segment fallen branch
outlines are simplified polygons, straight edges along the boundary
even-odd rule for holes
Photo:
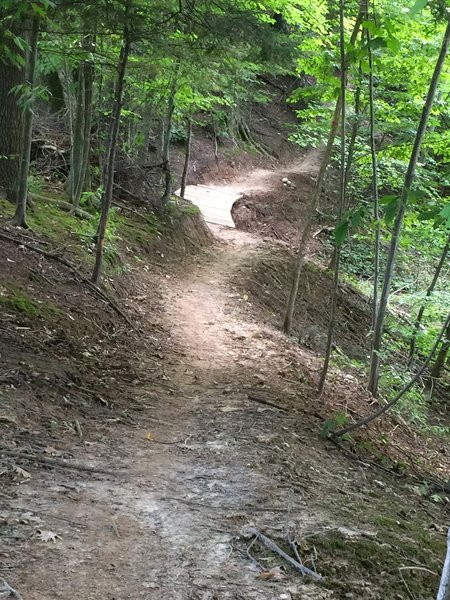
[[[349,433],[361,427],[366,426],[394,406],[413,386],[420,378],[423,374],[431,361],[446,331],[450,324],[450,313],[449,313],[443,326],[430,352],[421,367],[414,376],[399,392],[392,400],[370,415],[360,420],[353,424],[339,430],[331,434],[331,437],[340,437],[345,434]]]
[[[277,404],[265,399],[250,394],[247,396],[249,400],[268,406],[272,407],[282,412],[286,413],[287,411],[286,409]]]
[[[194,507],[212,509],[216,511],[219,510],[234,511],[232,510],[240,511],[245,510],[249,512],[271,512],[288,513],[292,510],[287,508],[266,507],[246,505],[241,506],[217,505],[190,500],[179,497],[165,496],[159,499],[163,501],[176,501]]]
[[[61,459],[35,455],[24,452],[0,448],[0,455],[8,456],[22,460],[27,460],[47,465],[53,467],[59,467],[86,472],[95,473],[114,475],[114,473],[107,470],[71,462]]]
[[[68,268],[73,272],[85,283],[101,298],[111,306],[128,324],[133,330],[137,330],[135,326],[128,316],[122,310],[107,293],[102,290],[89,279],[85,276],[70,262],[66,259],[55,254],[41,249],[33,245],[13,237],[0,232],[0,239],[10,242],[28,249],[50,259],[62,264]]]
[[[285,552],[271,540],[256,529],[250,526],[247,530],[249,534],[253,535],[265,546],[270,550],[285,559],[286,561],[303,575],[307,575],[316,580],[322,580],[323,578],[321,575],[315,572],[301,564],[294,559]]]

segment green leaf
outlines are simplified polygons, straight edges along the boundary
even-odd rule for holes
[[[416,1],[413,7],[409,10],[409,15],[413,16],[421,12],[426,6],[428,2],[428,0],[416,0]]]
[[[388,203],[386,204],[385,209],[385,214],[384,216],[386,224],[390,224],[394,219],[398,209],[399,201],[400,201],[399,197],[394,196],[392,200]]]
[[[397,195],[385,195],[381,197],[380,197],[379,201],[381,205],[387,205],[399,199]]]
[[[445,205],[439,214],[446,222],[447,226],[450,226],[450,204]]]
[[[339,246],[344,242],[347,236],[349,228],[349,223],[348,219],[345,219],[339,223],[335,228],[334,235],[336,245]]]
[[[387,47],[387,41],[381,37],[376,37],[370,41],[370,47],[373,49],[383,48]]]
[[[399,52],[401,47],[399,39],[398,41],[394,36],[389,36],[386,41],[387,46],[391,51],[395,53]]]
[[[419,214],[418,216],[418,220],[421,221],[425,221],[434,219],[434,218],[440,214],[438,209],[432,209]]]
[[[362,220],[364,216],[364,210],[363,208],[359,208],[352,214],[350,222],[351,223],[351,227],[354,228],[358,227]]]

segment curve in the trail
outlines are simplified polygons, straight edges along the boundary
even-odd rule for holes
[[[215,186],[197,185],[190,185],[186,187],[184,198],[193,204],[198,207],[206,222],[209,223],[235,228],[235,225],[231,215],[231,210],[233,205],[242,195],[238,192],[228,188]],[[175,192],[178,197],[180,194],[180,189]]]

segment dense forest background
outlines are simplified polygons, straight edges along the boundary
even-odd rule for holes
[[[185,196],[187,186],[204,183],[241,186],[244,193],[231,211],[237,228],[254,237],[218,237],[232,249],[229,262],[218,263],[207,284],[213,289],[231,263],[241,269],[229,285],[251,317],[276,329],[266,350],[256,349],[252,371],[276,354],[277,375],[293,385],[315,423],[314,438],[339,447],[341,452],[396,476],[416,477],[421,493],[438,511],[447,505],[450,377],[450,73],[448,54],[450,35],[448,0],[343,1],[243,0],[4,0],[0,8],[0,240],[5,251],[0,297],[5,348],[20,348],[17,368],[3,355],[8,390],[20,390],[40,369],[24,366],[57,346],[73,369],[69,386],[109,410],[115,402],[103,397],[138,380],[147,355],[164,362],[161,347],[148,348],[156,329],[169,348],[173,334],[157,318],[158,310],[165,310],[189,342],[189,323],[210,342],[206,330],[227,313],[222,310],[197,323],[196,306],[181,310],[169,284],[183,286],[187,272],[199,289],[199,275],[188,269],[211,254],[215,238]],[[428,597],[437,580],[424,572],[415,589],[401,579],[397,594],[371,597]],[[45,378],[45,389],[67,389],[60,367]],[[431,555],[440,564],[434,540],[426,538],[417,567]],[[128,363],[116,380],[109,360],[118,353]],[[282,412],[286,409],[258,393],[246,396]],[[84,442],[83,428],[75,415],[71,431]],[[12,437],[18,422],[0,411]],[[70,274],[46,272],[41,260]],[[196,380],[217,381],[201,370]],[[248,239],[258,239],[264,250],[255,250]],[[5,452],[19,452],[13,438]],[[198,343],[199,360],[210,360]],[[206,305],[218,298],[199,294]],[[54,290],[59,300],[45,306]],[[162,386],[170,386],[163,367]],[[42,299],[32,295],[42,285]],[[38,262],[28,265],[29,252]],[[245,338],[236,329],[234,341]]]
[[[57,205],[90,220],[101,210],[93,239],[97,250],[92,281],[99,283],[113,194],[142,200],[150,212],[162,213],[167,207],[174,189],[170,157],[171,142],[185,144],[186,152],[181,187],[186,187],[193,127],[211,132],[215,145],[246,146],[264,155],[270,152],[249,128],[249,112],[271,100],[271,90],[279,88],[299,120],[286,134],[300,148],[328,143],[306,221],[300,232],[301,242],[284,330],[289,333],[304,252],[314,218],[323,204],[326,221],[336,219],[335,248],[330,267],[352,282],[373,298],[373,340],[369,372],[369,390],[376,396],[381,376],[384,391],[400,386],[408,375],[401,366],[380,374],[380,364],[401,352],[413,373],[418,371],[417,357],[427,355],[446,315],[449,204],[446,200],[448,185],[447,37],[445,5],[438,4],[345,5],[340,46],[339,7],[320,3],[189,2],[185,3],[132,2],[38,3],[14,2],[2,12],[3,39],[0,180],[6,199],[17,204],[13,223],[26,228],[26,204],[42,200],[40,186],[51,183],[65,190]],[[426,389],[430,393],[444,374],[448,354],[447,327],[432,359]],[[388,299],[397,312],[392,329],[394,342],[383,340]],[[338,129],[345,144],[339,155]],[[53,163],[45,166],[45,157],[54,152]],[[40,162],[47,171],[43,180]]]

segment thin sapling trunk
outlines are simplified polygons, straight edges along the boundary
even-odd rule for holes
[[[425,297],[426,299],[420,308],[413,328],[413,331],[410,342],[410,346],[408,366],[412,364],[414,357],[416,346],[416,342],[420,327],[425,311],[427,305],[426,301],[430,298],[435,288],[440,275],[449,254],[450,248],[450,233],[449,235],[437,265],[431,282],[427,289]]]
[[[379,303],[374,331],[373,346],[371,358],[370,372],[368,389],[373,396],[377,395],[380,370],[380,354],[386,313],[400,238],[401,231],[406,210],[409,195],[414,178],[421,147],[434,101],[440,77],[448,50],[450,39],[450,21],[446,29],[423,109],[406,175],[391,238],[390,246]]]
[[[185,158],[182,176],[181,183],[180,197],[184,200],[185,194],[186,186],[189,167],[190,161],[191,143],[192,135],[192,119],[188,117],[186,131],[187,131],[185,151]]]
[[[375,115],[373,58],[371,46],[371,36],[368,28],[366,33],[369,69],[369,118],[370,122],[369,131],[372,172],[373,215],[375,226],[374,255],[374,276],[372,306],[372,332],[375,328],[378,309],[379,281],[380,277],[381,226],[379,206],[378,162],[377,158],[375,135]],[[367,16],[369,11],[368,2],[366,4]]]
[[[175,74],[168,101],[162,153],[162,165],[164,176],[164,192],[156,208],[161,211],[170,199],[172,191],[172,178],[170,160],[170,145],[173,115],[175,108],[176,82],[176,76]]]
[[[340,152],[340,174],[339,197],[337,223],[341,222],[345,204],[346,176],[346,84],[347,75],[345,51],[344,22],[344,0],[340,0],[339,11],[340,51],[340,55],[341,85],[340,89],[341,105],[341,129]],[[339,280],[339,274],[341,251],[341,243],[336,242],[336,248],[333,283],[330,311],[330,317],[324,363],[318,389],[319,395],[322,395],[328,371],[332,348],[336,316],[336,310]]]
[[[331,156],[334,142],[338,129],[340,120],[342,101],[342,97],[340,92],[337,100],[331,124],[326,147],[321,163],[316,182],[313,194],[304,223],[295,264],[293,277],[286,309],[283,327],[284,332],[287,334],[291,333],[294,312],[304,261],[308,239],[314,219],[315,210],[321,195],[324,180],[326,172]],[[350,46],[355,43],[361,24],[363,18],[363,14],[360,10],[356,19],[350,41]]]
[[[131,47],[129,18],[131,9],[131,0],[126,3],[124,36],[120,53],[118,67],[118,74],[116,84],[112,114],[108,139],[107,158],[105,166],[105,188],[103,193],[101,214],[97,232],[95,265],[92,277],[93,283],[98,284],[101,275],[103,260],[103,255],[105,236],[113,195],[115,160],[120,122],[121,111],[123,99],[123,92],[126,68]]]

